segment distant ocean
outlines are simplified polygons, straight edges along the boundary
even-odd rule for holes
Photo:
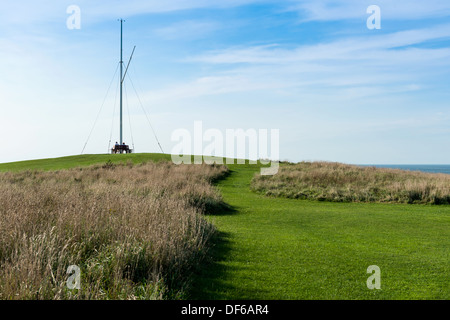
[[[441,173],[450,174],[450,165],[362,165],[365,166],[372,166],[382,168],[389,168],[406,170],[415,171],[420,171],[430,173]]]

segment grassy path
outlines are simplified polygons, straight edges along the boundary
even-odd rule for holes
[[[210,217],[220,232],[214,251],[213,261],[195,279],[192,297],[196,299],[449,299],[450,206],[397,205],[393,204],[344,204],[268,198],[252,193],[249,189],[250,180],[258,169],[254,166],[234,165],[232,174],[218,185],[226,201],[233,209]],[[369,290],[366,285],[367,267],[375,264],[381,268],[381,290]]]

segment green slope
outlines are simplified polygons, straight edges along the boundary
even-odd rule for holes
[[[207,217],[214,222],[219,232],[215,240],[212,258],[194,278],[191,298],[196,299],[449,299],[450,217],[450,206],[399,205],[391,204],[344,204],[268,198],[253,193],[249,190],[250,180],[260,167],[253,165],[230,165],[232,174],[217,184],[231,209]],[[137,162],[171,158],[167,155],[149,154],[133,154],[129,155],[90,155],[0,164],[0,171],[34,169],[60,169],[109,161],[129,161]],[[378,265],[381,270],[381,290],[368,290],[366,280],[370,275],[365,272],[370,265]]]
[[[123,162],[132,161],[133,163],[137,163],[145,161],[156,161],[162,159],[170,160],[170,155],[145,153],[139,153],[135,154],[98,154],[78,155],[47,159],[31,160],[7,163],[0,163],[0,171],[42,170],[58,170],[71,168],[81,166],[87,166],[99,163],[104,163],[110,160],[113,162]]]

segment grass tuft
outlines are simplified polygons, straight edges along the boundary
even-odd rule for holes
[[[288,164],[281,166],[278,174],[271,176],[264,176],[258,175],[253,178],[251,186],[252,190],[268,196],[336,202],[374,202],[420,204],[450,204],[450,175],[425,173],[421,172],[360,166],[329,162],[303,162],[295,164]]]

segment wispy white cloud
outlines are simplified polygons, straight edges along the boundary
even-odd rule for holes
[[[276,90],[278,86],[279,88],[285,87],[284,83],[275,84],[275,81],[256,81],[252,74],[236,73],[232,74],[219,74],[212,76],[201,77],[187,82],[175,84],[158,90],[152,90],[144,94],[143,98],[150,104],[159,104],[163,102],[174,101],[180,101],[207,96],[220,95],[232,93],[247,92],[256,92],[262,90]]]
[[[98,15],[130,15],[150,13],[160,13],[176,11],[209,8],[227,8],[263,2],[268,2],[263,0],[222,0],[218,1],[204,0],[173,0],[169,1],[151,0],[144,1],[138,0],[130,0],[125,2],[120,0],[110,0],[100,3],[96,3],[91,6],[92,12]],[[80,0],[81,5],[89,5],[90,0]]]
[[[203,38],[207,36],[221,28],[221,24],[215,21],[204,21],[188,20],[174,23],[168,26],[162,27],[153,31],[158,36],[164,39],[171,40],[189,40]]]
[[[286,10],[297,11],[301,14],[302,21],[335,21],[347,19],[367,19],[368,16],[366,10],[369,6],[374,4],[380,6],[383,19],[412,20],[437,17],[444,17],[450,15],[450,2],[446,0],[413,1],[407,0],[375,0],[325,0],[321,1],[307,0],[290,0]]]
[[[64,2],[57,0],[42,0],[38,2],[29,0],[3,2],[0,14],[0,23],[7,25],[11,23],[22,24],[27,24],[39,22],[48,22],[66,15],[65,9],[71,4],[79,6],[86,17],[95,18],[114,18],[153,13],[165,13],[185,10],[206,9],[222,9],[262,3],[276,5],[278,9],[282,8],[289,11],[298,11],[305,21],[321,21],[351,19],[365,19],[367,15],[366,10],[369,5],[375,4],[381,7],[383,18],[392,19],[419,19],[437,17],[444,17],[450,15],[450,3],[446,0],[413,1],[407,0],[323,0],[319,1],[313,0],[222,0],[218,1],[204,0],[172,0],[168,1],[152,0],[130,0],[126,1],[120,0],[105,0],[101,1],[83,0],[77,0],[69,2]]]
[[[390,57],[394,57],[398,51],[388,51],[391,49],[399,48],[421,44],[428,41],[439,39],[450,39],[450,24],[446,24],[429,28],[402,31],[370,37],[360,37],[346,38],[326,43],[321,43],[310,45],[300,45],[293,49],[286,49],[276,44],[260,46],[237,48],[232,48],[219,51],[215,51],[189,58],[190,61],[217,64],[253,63],[262,64],[289,64],[295,62],[305,61],[334,60],[348,60],[371,59],[369,60],[380,59],[385,60],[386,56],[384,54],[392,53]],[[414,53],[409,59],[429,59],[428,54],[436,54],[430,58],[447,58],[449,53],[449,48],[437,49],[426,49],[410,48],[410,50],[405,50],[402,52]]]
[[[31,0],[22,0],[20,1],[8,1],[2,4],[0,15],[0,26],[15,28],[32,25],[37,23],[41,24],[61,21],[63,25],[68,16],[66,10],[69,5],[75,5],[80,7],[82,16],[83,23],[97,22],[103,19],[110,19],[125,18],[137,15],[165,13],[187,10],[204,9],[223,9],[263,2],[268,2],[268,0],[222,0],[218,1],[204,0],[172,0],[168,1],[154,0],[130,0],[126,1],[120,0],[105,0],[101,1],[83,0],[75,0],[70,2],[66,2],[57,0],[41,0],[38,2]]]
[[[450,25],[446,24],[433,27],[398,32],[365,38],[359,37],[344,38],[329,42],[287,48],[277,44],[260,46],[236,47],[210,52],[187,58],[189,62],[222,66],[230,65],[225,74],[237,78],[246,77],[249,90],[254,90],[255,85],[261,88],[272,86],[279,89],[285,88],[297,93],[308,95],[314,94],[319,98],[325,94],[341,101],[359,100],[372,96],[419,91],[427,86],[429,82],[435,81],[434,77],[450,68],[450,47],[434,48],[421,48],[420,45],[436,39],[446,39],[450,37]]]

